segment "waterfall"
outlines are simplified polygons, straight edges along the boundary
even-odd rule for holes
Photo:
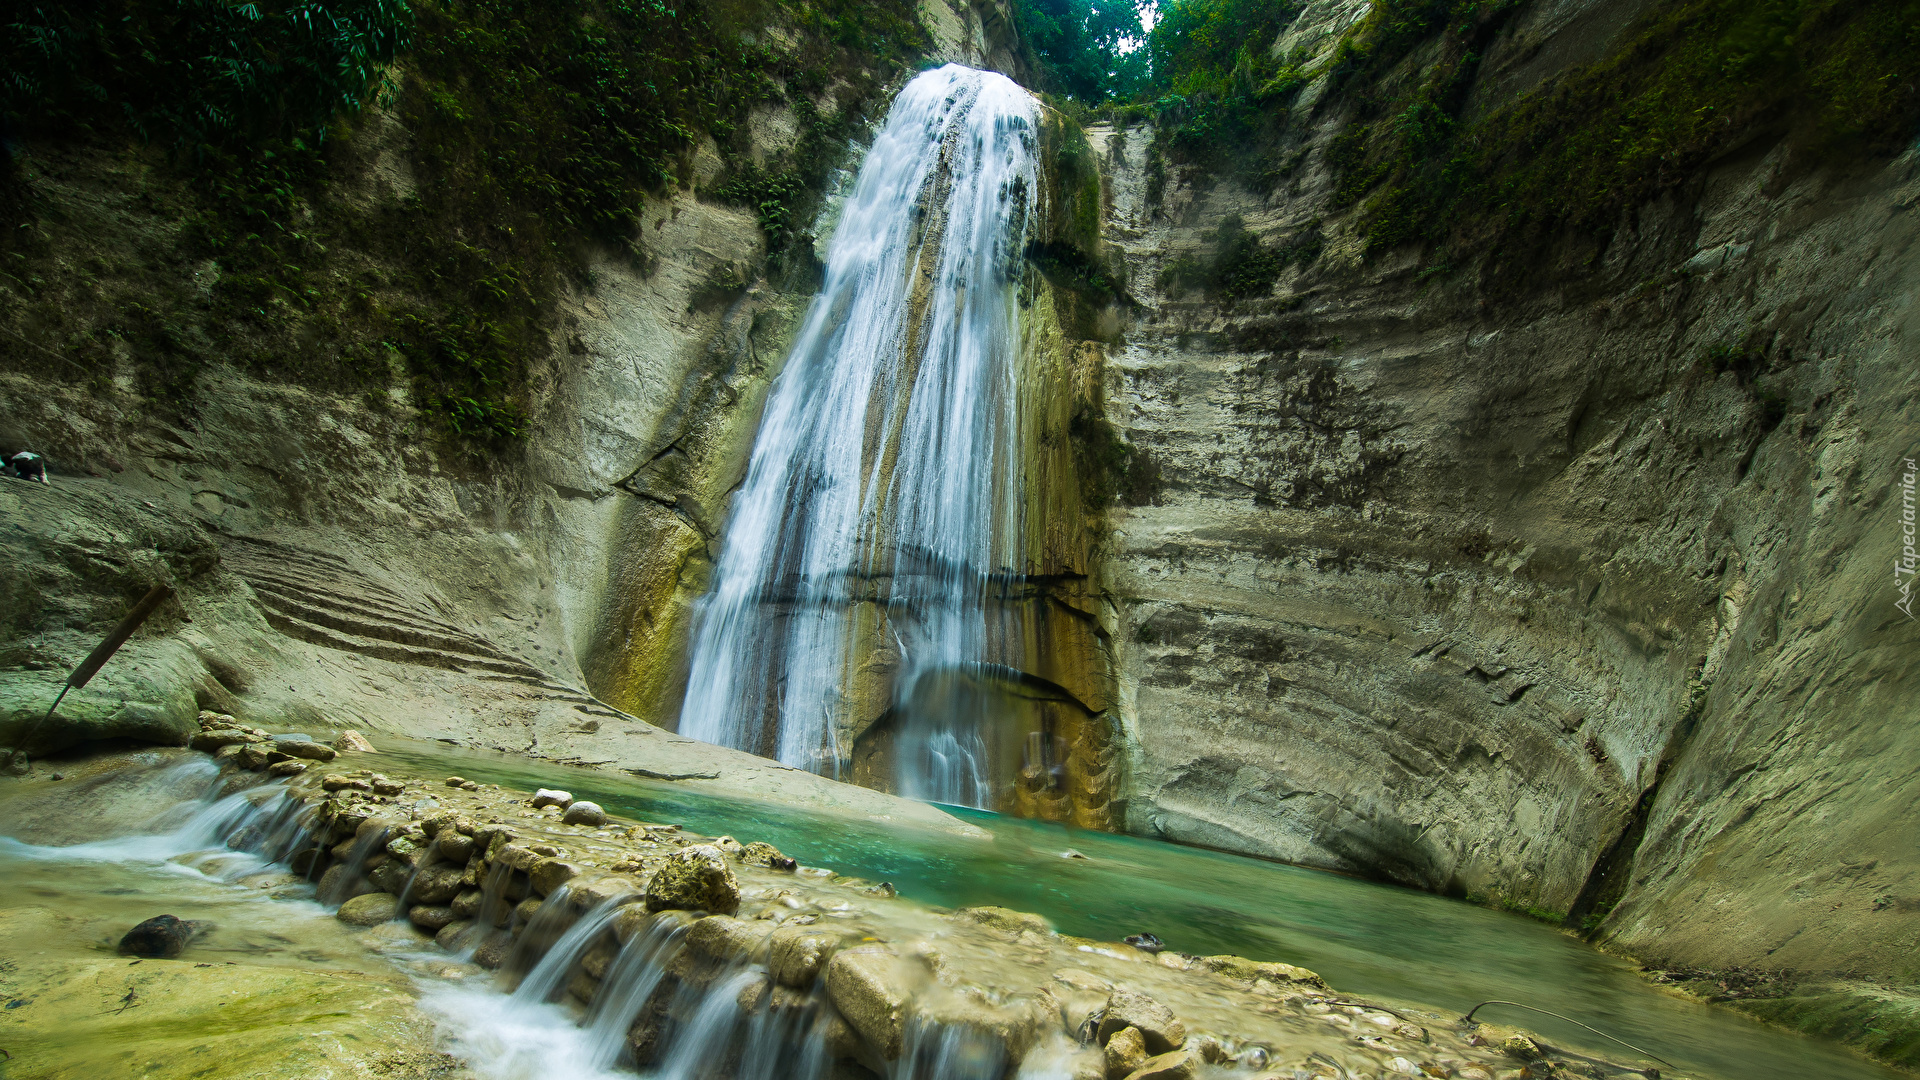
[[[1005,76],[950,65],[918,75],[901,92],[862,167],[831,244],[825,277],[770,397],[695,638],[680,732],[836,775],[848,760],[840,733],[855,676],[857,636],[896,654],[893,703],[909,700],[921,676],[983,659],[992,591],[1022,565],[1018,394],[1021,333],[1019,290],[1024,250],[1039,191],[1036,101]],[[944,801],[979,802],[977,750],[959,737],[936,740],[949,782],[905,778],[911,793]]]

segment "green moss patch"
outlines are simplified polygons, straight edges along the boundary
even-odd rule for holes
[[[1246,228],[1239,215],[1228,215],[1216,228],[1202,232],[1202,238],[1211,244],[1211,250],[1201,255],[1183,255],[1169,262],[1160,275],[1159,286],[1176,298],[1191,290],[1200,290],[1211,299],[1229,306],[1236,301],[1269,296],[1281,273],[1290,265],[1312,263],[1325,245],[1317,222],[1270,242]]]

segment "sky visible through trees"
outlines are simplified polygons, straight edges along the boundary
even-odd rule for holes
[[[1021,34],[1039,61],[1046,90],[1088,105],[1157,99],[1166,95],[1217,92],[1231,81],[1234,70],[1263,65],[1265,49],[1302,6],[1295,0],[1011,0]]]

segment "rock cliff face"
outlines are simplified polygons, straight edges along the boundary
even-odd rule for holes
[[[1267,198],[1205,172],[1164,168],[1146,130],[1100,127],[1089,132],[1110,168],[1109,242],[1123,251],[1137,309],[1108,361],[1107,416],[1135,447],[1125,505],[1114,511],[1105,585],[1116,608],[1127,827],[1140,833],[1368,874],[1595,922],[1619,946],[1665,963],[1859,970],[1900,979],[1918,922],[1911,765],[1917,745],[1908,658],[1920,637],[1894,586],[1913,439],[1917,153],[1846,171],[1796,160],[1773,138],[1727,153],[1670,195],[1628,213],[1596,266],[1580,277],[1493,294],[1467,269],[1425,268],[1412,248],[1362,259],[1355,212],[1338,210],[1326,157],[1350,107],[1332,98],[1313,109],[1294,180]],[[1534,4],[1489,53],[1471,93],[1493,101],[1605,53],[1633,4]],[[1222,303],[1178,291],[1177,259],[1206,257],[1235,214],[1251,234],[1322,236],[1321,254],[1283,271],[1271,294]],[[1281,44],[1326,53],[1365,3],[1312,4]]]

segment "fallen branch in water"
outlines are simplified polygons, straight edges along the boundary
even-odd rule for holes
[[[1375,1004],[1342,1000],[1324,999],[1324,1004],[1339,1006],[1347,1006],[1364,1008],[1386,1013],[1408,1023],[1418,1023],[1415,1020],[1393,1009]]]
[[[1472,1024],[1474,1013],[1488,1005],[1503,1005],[1521,1008],[1557,1018],[1574,1024],[1584,1029],[1672,1068],[1678,1068],[1672,1062],[1660,1057],[1567,1016],[1517,1002],[1498,1000],[1488,1000],[1475,1006],[1460,1020],[1464,1024]]]

